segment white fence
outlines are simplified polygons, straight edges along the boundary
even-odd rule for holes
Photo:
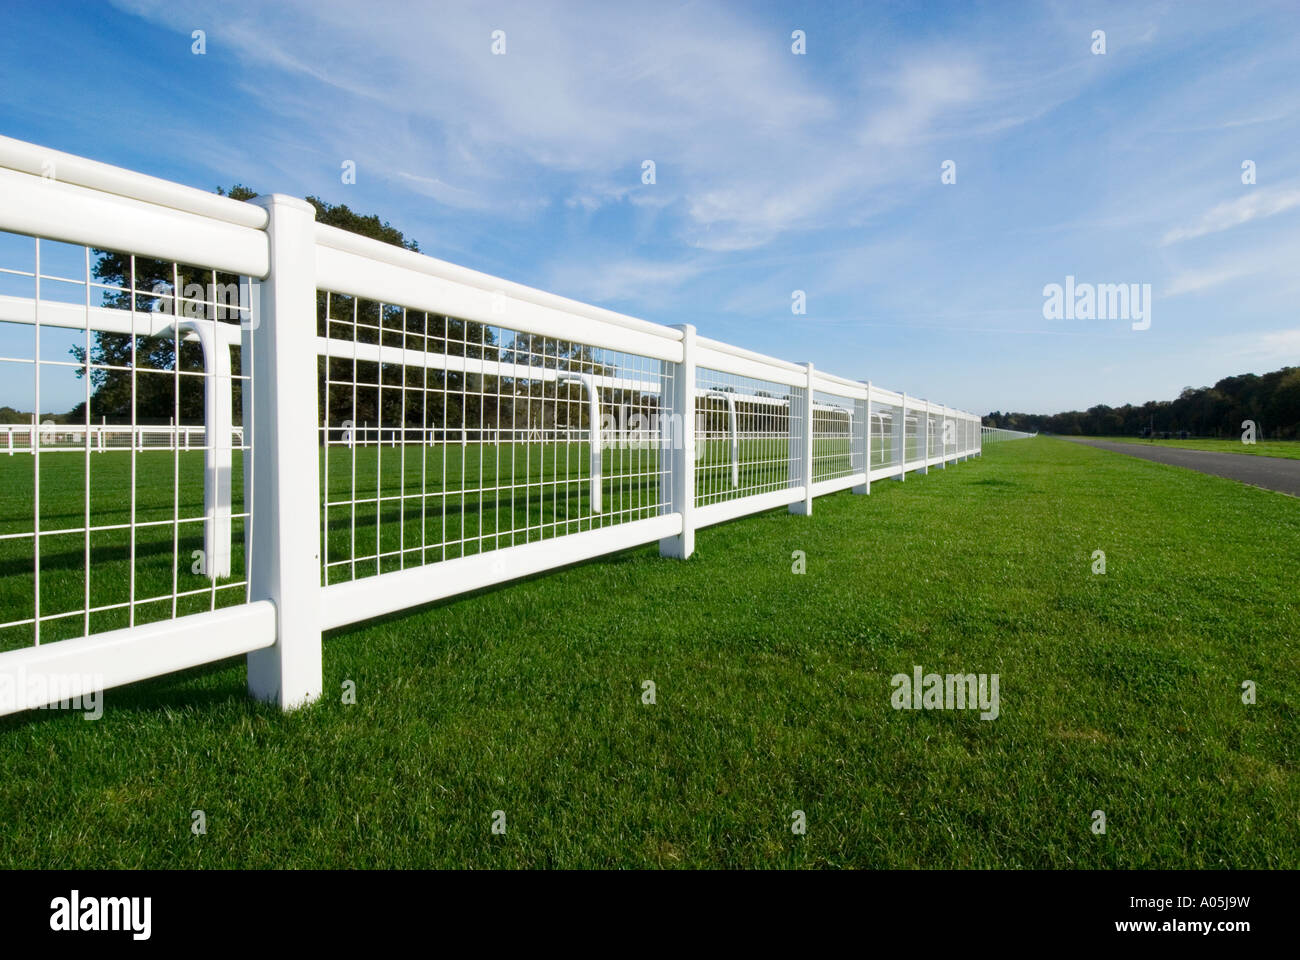
[[[1037,432],[1027,432],[983,426],[982,431],[982,443],[992,443],[1022,439],[1028,439],[1037,436]]]
[[[78,452],[88,449],[100,453],[115,450],[203,450],[208,445],[206,426],[162,426],[119,424],[58,424],[48,423],[0,424],[0,454],[24,453],[34,455],[39,447],[47,453],[62,450]],[[236,449],[243,446],[242,428],[232,427],[232,443]]]
[[[279,194],[244,203],[0,137],[0,280],[19,291],[0,293],[0,367],[32,383],[32,409],[43,410],[41,377],[80,375],[86,408],[116,402],[121,425],[58,426],[47,444],[38,425],[21,425],[0,438],[30,457],[0,460],[7,479],[0,519],[0,596],[24,598],[0,611],[0,680],[77,675],[105,688],[245,653],[250,693],[289,709],[321,693],[322,631],[627,548],[658,542],[663,556],[688,558],[701,527],[776,507],[810,515],[815,497],[946,467],[978,454],[986,432],[971,413],[698,336],[692,325],[662,326],[538,291],[316,223],[311,205]],[[147,427],[142,419],[191,423],[198,408],[204,427]],[[39,705],[36,693],[0,713]]]

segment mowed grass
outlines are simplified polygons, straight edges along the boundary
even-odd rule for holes
[[[1300,656],[1297,652],[1300,513],[1294,499],[1226,480],[1041,437],[991,446],[981,459],[874,486],[869,498],[845,493],[819,498],[810,519],[776,511],[700,531],[691,561],[663,561],[650,546],[333,634],[324,643],[325,697],[289,716],[247,701],[241,660],[108,692],[102,720],[54,711],[0,719],[0,866],[11,867],[1295,867],[1300,863]],[[974,712],[894,711],[889,677],[920,664],[926,671],[1000,674],[1000,717],[984,722]],[[793,810],[806,812],[807,835],[791,833]],[[205,811],[207,835],[191,833],[191,813]],[[1241,703],[1243,680],[1258,685],[1255,705]],[[806,552],[807,574],[792,574],[792,552]],[[1094,810],[1106,812],[1107,833],[1091,833]],[[1091,573],[1097,549],[1106,551],[1106,575]],[[505,813],[506,834],[492,834],[494,810]],[[643,704],[643,682],[654,681],[657,703]],[[346,684],[355,683],[357,705],[340,702]]]
[[[1252,444],[1243,443],[1240,438],[1228,439],[1149,440],[1132,437],[1097,437],[1109,441],[1120,442],[1208,451],[1294,459],[1300,459],[1300,441],[1258,441]]]

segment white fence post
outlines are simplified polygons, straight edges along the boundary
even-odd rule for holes
[[[941,407],[939,428],[940,432],[940,448],[941,468],[946,469],[948,465],[949,455],[948,437],[955,436],[955,425],[957,419],[954,415],[952,409],[945,405]]]
[[[659,540],[661,556],[682,559],[689,558],[694,550],[694,516],[696,451],[695,424],[695,327],[689,323],[677,326],[682,332],[683,359],[674,372],[668,408],[661,407],[661,483],[666,489],[666,500],[670,512],[682,514],[683,529],[680,535]]]
[[[855,438],[855,442],[862,452],[862,459],[864,474],[864,483],[854,487],[852,493],[870,495],[870,490],[872,414],[871,393],[871,381],[864,381],[866,388],[866,399],[863,405],[863,426],[860,437]]]
[[[790,447],[791,481],[797,480],[804,488],[804,500],[790,504],[789,513],[808,516],[812,514],[813,502],[813,440],[815,387],[814,382],[814,367],[811,362],[806,364],[806,393],[803,417],[798,421],[792,414],[790,418]],[[799,455],[796,462],[796,449]]]
[[[269,213],[270,273],[260,287],[260,311],[252,334],[254,407],[253,438],[253,545],[250,554],[250,599],[272,601],[276,607],[277,635],[275,646],[248,654],[248,685],[251,695],[289,710],[319,698],[323,682],[320,626],[320,514],[317,383],[314,208],[303,200],[277,194],[255,200]]]
[[[905,480],[907,458],[906,441],[906,423],[908,406],[907,401],[907,393],[902,393],[902,402],[898,422],[894,429],[895,439],[899,452],[899,471],[896,479],[901,482]]]
[[[928,475],[931,437],[930,422],[931,404],[928,399],[922,401],[923,407],[921,411],[921,422],[923,426],[919,433],[918,439],[922,454],[922,466],[919,472],[923,475]]]

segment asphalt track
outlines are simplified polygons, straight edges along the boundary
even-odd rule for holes
[[[1186,468],[1231,479],[1300,498],[1300,460],[1196,450],[1132,443],[1122,443],[1073,437],[1061,437],[1075,442],[1162,463]]]

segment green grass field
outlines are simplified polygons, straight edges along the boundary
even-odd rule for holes
[[[325,697],[290,716],[246,700],[242,660],[107,692],[102,720],[49,711],[0,719],[0,867],[1300,867],[1300,654],[1297,649],[1300,513],[1293,499],[1226,480],[1046,438],[991,446],[982,458],[905,482],[877,481],[869,498],[843,493],[818,499],[811,519],[774,511],[700,531],[691,561],[667,561],[643,548],[335,633],[324,643]],[[1000,674],[1001,715],[891,709],[890,677],[920,664],[928,671]],[[190,833],[193,810],[206,812],[207,835]],[[806,811],[807,835],[790,832],[793,810]],[[1258,703],[1241,703],[1242,681],[1257,683]],[[1091,833],[1093,810],[1106,812],[1107,834]],[[794,550],[807,553],[807,574],[791,573]],[[1106,551],[1106,575],[1090,572],[1096,549]],[[657,704],[641,703],[644,680],[656,683]],[[507,834],[491,833],[495,810],[505,811]],[[356,706],[340,702],[346,681],[356,683]]]
[[[1221,452],[1284,458],[1289,459],[1300,459],[1300,441],[1259,441],[1253,444],[1245,444],[1239,439],[1228,439],[1148,440],[1132,437],[1115,437],[1097,437],[1109,441]]]

